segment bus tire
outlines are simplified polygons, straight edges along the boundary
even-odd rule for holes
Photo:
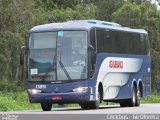
[[[137,90],[135,85],[134,84],[132,91],[132,99],[131,97],[128,101],[128,106],[131,107],[135,107],[137,102]]]
[[[41,103],[41,107],[43,111],[51,111],[52,105],[51,103]]]
[[[98,101],[93,101],[89,103],[89,109],[98,109],[99,108],[99,104]]]
[[[140,89],[138,87],[137,94],[136,105],[134,106],[140,106],[141,93]]]
[[[81,103],[79,104],[82,110],[83,108],[84,110],[89,109],[89,104],[87,103]]]
[[[102,99],[102,93],[101,95],[102,90],[101,92],[99,88],[98,93],[98,99],[95,101],[89,102],[89,108],[92,109],[99,109],[99,106]]]
[[[124,101],[118,102],[120,103],[120,107],[127,107],[128,105],[127,100],[122,100]]]

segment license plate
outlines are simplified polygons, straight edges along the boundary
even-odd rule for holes
[[[62,100],[62,97],[60,96],[56,96],[52,97],[52,100]]]

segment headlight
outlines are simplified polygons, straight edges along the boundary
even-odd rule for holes
[[[36,94],[41,92],[41,90],[35,89],[28,89],[28,92],[32,94]]]
[[[87,87],[79,87],[74,89],[73,88],[73,92],[80,92],[85,91],[89,88]]]

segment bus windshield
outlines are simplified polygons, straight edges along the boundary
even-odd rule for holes
[[[57,32],[50,32],[32,33],[29,40],[29,80],[34,81],[42,81],[71,80],[75,80],[86,79],[87,77],[87,32],[85,31],[59,31]]]

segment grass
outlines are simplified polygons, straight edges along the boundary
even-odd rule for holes
[[[0,102],[1,100],[0,105],[0,111],[11,111],[22,110],[35,109],[39,109],[40,107],[40,105],[38,104],[30,104],[28,100],[28,96],[26,92],[25,91],[23,92],[0,92]]]
[[[142,98],[141,101],[142,104],[151,103],[160,103],[160,94],[158,93],[153,93],[147,97]]]
[[[11,111],[26,110],[41,109],[41,108],[40,104],[38,104],[34,103],[34,104],[29,102],[28,97],[28,95],[26,91],[20,92],[2,92],[1,90],[0,95],[0,111]],[[77,104],[66,104],[65,107],[76,107],[80,105]],[[59,108],[64,106],[56,104],[52,106],[54,107],[52,108]]]
[[[11,92],[0,92],[0,111],[11,111],[24,110],[41,109],[40,104],[33,104],[29,103],[28,96],[26,91],[20,92],[15,92],[9,91]],[[160,94],[153,93],[149,96],[141,99],[141,103],[143,104],[148,103],[160,103]],[[65,105],[65,107],[76,107],[80,105],[77,104],[67,104],[69,105]],[[113,105],[116,103],[107,102],[109,103],[104,102],[103,101],[101,105]],[[53,108],[63,107],[58,105],[53,105]]]

